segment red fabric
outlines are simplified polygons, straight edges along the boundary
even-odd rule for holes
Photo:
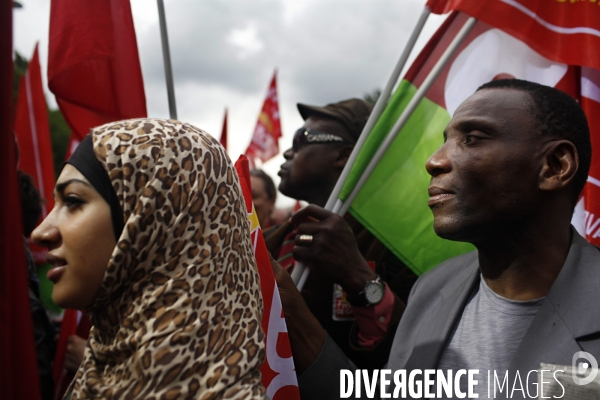
[[[227,145],[227,115],[228,113],[226,108],[225,112],[223,124],[222,131],[220,138],[220,143],[225,149],[226,150],[228,149]]]
[[[588,1],[558,0],[554,1],[540,0],[430,0],[428,4],[434,13],[446,13],[452,10],[462,11],[486,23],[504,31],[526,43],[536,51],[548,59],[558,62],[600,69],[600,58],[597,53],[600,48],[600,8],[596,0]]]
[[[52,195],[54,186],[54,169],[48,113],[43,91],[41,71],[37,44],[25,76],[21,77],[15,116],[15,128],[19,149],[19,161],[18,168],[32,176],[44,202],[42,204],[42,219],[48,214],[54,205],[54,199]]]
[[[64,362],[69,336],[76,335],[84,339],[88,338],[91,327],[91,323],[88,316],[80,311],[71,309],[67,309],[64,313],[60,331],[54,360],[53,371],[53,377],[55,384],[54,399],[58,400],[62,399],[71,382],[75,375],[67,371],[64,367]]]
[[[263,162],[267,161],[279,153],[278,139],[282,136],[279,113],[276,78],[276,70],[269,86],[269,89],[260,114],[257,123],[250,145],[246,151],[246,155],[250,158],[258,158]]]
[[[381,302],[373,306],[365,307],[352,307],[352,309],[356,324],[359,328],[357,333],[358,343],[361,347],[367,349],[373,347],[386,337],[388,329],[388,325],[392,317],[395,299],[394,295],[388,285],[384,281],[385,289],[384,297]]]
[[[0,364],[0,382],[1,398],[7,400],[40,399],[40,391],[33,332],[27,285],[28,280],[24,254],[16,169],[15,141],[12,123],[12,93],[13,71],[12,48],[12,2],[4,1],[0,3],[0,148],[2,152],[0,159],[0,184],[3,189],[2,203],[0,207],[0,235],[3,239],[0,243],[0,352],[2,360]]]
[[[89,132],[90,128],[118,120],[147,116],[144,90],[135,34],[129,1],[121,0],[82,1],[53,0],[51,4],[48,72],[49,89],[55,94],[59,106],[74,135],[81,140]]]
[[[295,370],[279,293],[272,270],[268,253],[252,201],[251,182],[248,161],[243,154],[238,160],[235,165],[240,181],[248,213],[252,241],[260,277],[264,308],[262,320],[262,327],[265,332],[266,358],[261,370],[263,384],[267,390],[266,396],[274,400],[300,399]]]

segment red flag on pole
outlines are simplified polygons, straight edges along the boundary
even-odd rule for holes
[[[227,143],[227,121],[228,111],[226,107],[225,111],[223,124],[222,131],[220,139],[220,144],[226,149],[224,150],[228,150]]]
[[[51,6],[48,69],[49,88],[55,94],[58,104],[76,139],[80,140],[89,133],[90,128],[118,120],[147,116],[142,74],[139,61],[137,45],[129,0],[82,1],[53,0]]]
[[[32,176],[43,200],[42,205],[42,219],[48,214],[54,205],[54,199],[52,195],[54,187],[54,167],[47,107],[43,91],[41,71],[37,44],[33,55],[26,73],[20,80],[18,99],[16,107],[15,120],[15,131],[19,148],[19,161],[18,168]]]
[[[266,97],[260,114],[257,123],[250,145],[246,151],[246,155],[252,159],[258,158],[263,162],[267,161],[279,153],[278,140],[281,136],[281,130],[279,114],[276,79],[277,71],[275,71]]]
[[[16,167],[15,139],[12,128],[12,89],[13,71],[12,48],[12,2],[4,1],[0,3],[0,150],[3,154],[0,158],[0,184],[4,191],[0,208],[0,236],[2,240],[0,244],[0,352],[2,359],[0,363],[0,386],[3,399],[9,400],[32,399],[40,399],[40,392],[37,362],[34,347],[34,339],[27,287],[27,270],[25,263],[21,223],[20,206]]]
[[[274,400],[300,399],[299,392],[293,360],[279,293],[272,270],[267,250],[257,216],[252,201],[251,182],[248,161],[243,154],[234,165],[238,174],[248,212],[248,217],[251,233],[251,238],[260,276],[264,308],[262,326],[266,336],[266,359],[261,368],[262,382],[266,389],[266,396]]]
[[[429,0],[427,5],[434,13],[446,13],[452,10],[459,10],[509,34],[526,43],[539,54],[551,60],[566,64],[591,67],[600,70],[600,58],[597,53],[600,48],[600,7],[596,0],[585,1],[563,0],[552,1],[542,0]]]

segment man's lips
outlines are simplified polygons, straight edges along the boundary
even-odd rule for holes
[[[428,201],[428,206],[431,207],[435,205],[443,204],[443,203],[453,199],[457,196],[451,190],[440,188],[441,187],[431,186],[428,191],[430,197]]]

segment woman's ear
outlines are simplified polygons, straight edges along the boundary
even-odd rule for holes
[[[579,162],[577,150],[572,142],[565,140],[557,140],[549,143],[543,159],[543,163],[540,175],[540,190],[558,190],[571,184],[579,166]]]
[[[337,168],[343,169],[349,159],[354,147],[349,145],[345,145],[347,146],[340,147],[336,149],[336,157],[333,166]]]

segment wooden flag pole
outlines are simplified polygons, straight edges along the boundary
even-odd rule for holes
[[[165,11],[163,0],[157,0],[158,5],[159,19],[164,64],[168,98],[170,119],[177,119],[177,114],[174,89],[172,69],[171,63],[169,43],[167,31]]]

